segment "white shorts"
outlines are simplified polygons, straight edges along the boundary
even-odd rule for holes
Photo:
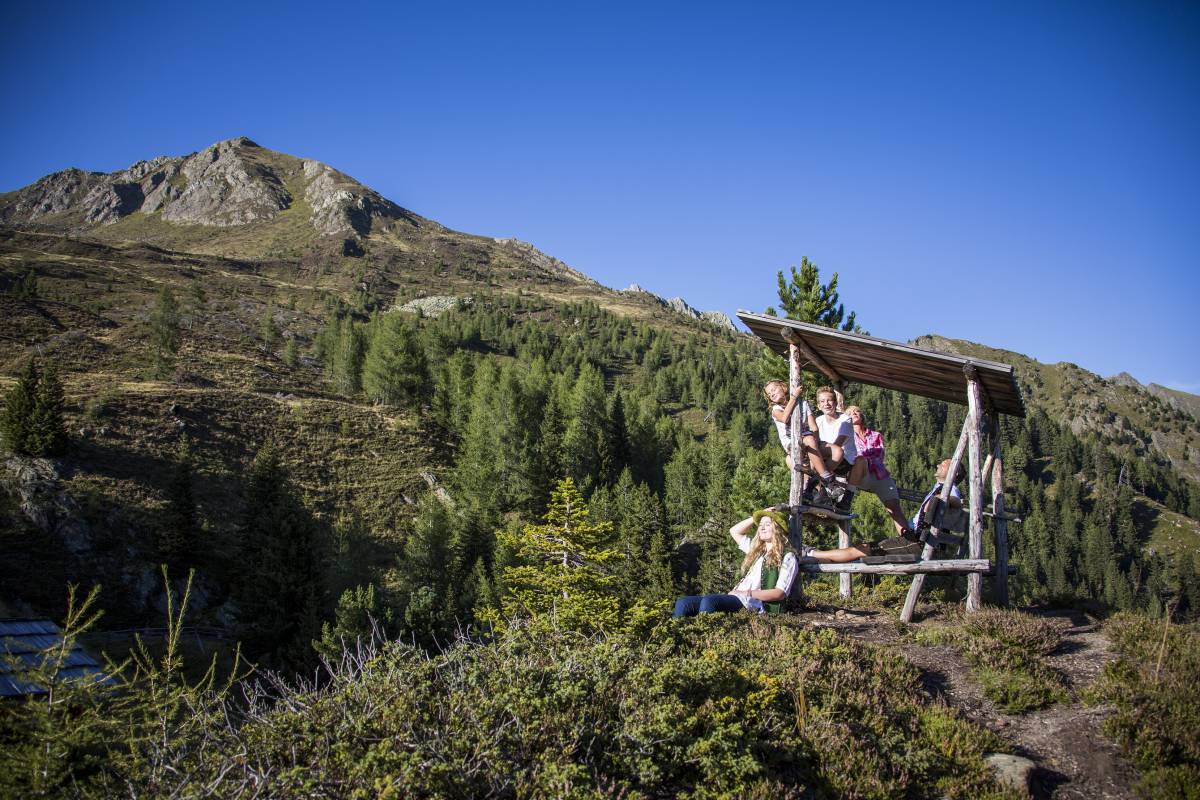
[[[882,501],[899,500],[899,493],[895,482],[890,475],[882,479],[877,479],[871,473],[869,468],[858,487],[876,494]]]

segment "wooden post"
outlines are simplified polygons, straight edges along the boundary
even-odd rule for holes
[[[839,547],[844,548],[849,547],[851,543],[852,520],[841,520],[839,523]],[[841,573],[839,576],[839,593],[842,598],[849,599],[852,595],[852,581],[850,573]]]
[[[994,463],[992,474],[993,518],[996,558],[996,566],[994,576],[997,604],[1003,607],[1009,606],[1008,579],[1008,561],[1007,520],[1004,515],[1005,509],[1001,439],[997,435],[993,451]],[[999,418],[996,414],[993,419],[998,428]]]
[[[803,429],[802,410],[803,401],[799,401],[793,411],[790,421],[791,455],[793,463],[789,495],[789,504],[795,506],[800,504],[803,488],[804,475],[799,469],[804,462],[803,443],[801,434]],[[789,344],[789,391],[793,394],[798,391],[801,381],[800,355],[796,344]],[[798,549],[801,542],[792,542]]]
[[[791,508],[789,516],[789,540],[797,553],[803,552],[803,519],[798,510],[803,493],[805,476],[800,470],[804,460],[802,433],[805,424],[802,418],[803,401],[800,401],[793,410],[790,421],[791,454],[793,463],[788,501]],[[800,352],[794,343],[789,345],[789,394],[796,394],[801,384],[801,371]],[[803,603],[803,576],[797,573],[792,594],[798,603]]]
[[[977,559],[982,558],[982,535],[983,519],[982,496],[982,467],[981,445],[983,414],[983,405],[978,373],[974,365],[969,364],[963,367],[967,378],[968,400],[968,432],[969,496],[970,509],[969,513],[968,558]],[[968,577],[968,590],[966,608],[968,612],[978,611],[981,605],[982,576],[973,572]]]
[[[943,509],[948,502],[950,495],[950,491],[954,484],[953,479],[959,468],[967,444],[970,415],[966,419],[950,464],[946,480],[943,485],[940,495],[940,499]],[[918,596],[923,586],[925,576],[921,574],[915,574],[899,618],[904,623],[911,622]],[[929,560],[932,555],[934,544],[927,542],[924,547],[921,556],[922,561]],[[939,528],[934,528],[934,532],[939,532]]]

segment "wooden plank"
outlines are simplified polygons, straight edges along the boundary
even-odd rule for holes
[[[799,563],[799,571],[808,573],[871,574],[901,574],[922,577],[926,574],[982,574],[993,570],[993,565],[986,559],[935,559],[902,564],[865,564],[859,561],[843,563]]]
[[[996,573],[994,583],[996,591],[996,600],[998,605],[1005,607],[1009,606],[1008,572],[1007,516],[1004,511],[1005,503],[1004,497],[1003,464],[1001,453],[1001,441],[998,435],[994,447],[994,463],[992,478],[994,543],[996,556]]]
[[[961,462],[967,442],[970,417],[968,416],[964,423],[949,469],[940,497],[943,504],[947,503],[953,486],[953,478],[956,474]],[[901,621],[906,623],[910,622],[915,608],[916,602],[923,585],[924,577],[923,573],[916,573],[908,592],[900,616]],[[923,549],[921,557],[923,562],[929,560],[933,553],[933,545],[927,542]]]
[[[983,403],[976,366],[968,365],[963,368],[968,382],[968,455],[969,503],[968,558],[979,559],[982,555],[982,531],[983,527],[982,506],[982,450],[981,445],[983,421]],[[967,613],[981,609],[982,575],[972,574],[968,576],[966,606]]]

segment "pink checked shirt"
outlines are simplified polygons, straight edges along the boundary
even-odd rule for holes
[[[882,434],[877,431],[867,430],[866,435],[860,435],[856,430],[855,437],[858,457],[867,459],[869,471],[874,478],[882,480],[888,477],[889,473],[884,462],[884,442]]]

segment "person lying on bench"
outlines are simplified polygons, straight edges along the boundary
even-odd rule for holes
[[[739,611],[745,609],[759,613],[780,613],[797,571],[797,559],[788,542],[787,533],[787,520],[781,512],[765,508],[732,527],[730,533],[740,549],[746,554],[742,564],[738,582],[729,593],[681,597],[676,602],[673,615],[676,619],[703,613]]]
[[[910,520],[911,526],[915,531],[922,526],[926,511],[935,497],[940,498],[952,460],[946,459],[939,463],[935,471],[935,483],[922,501],[915,516]],[[960,462],[958,469],[953,479],[948,502],[950,508],[962,508],[961,495],[956,485],[965,475],[964,465]]]

